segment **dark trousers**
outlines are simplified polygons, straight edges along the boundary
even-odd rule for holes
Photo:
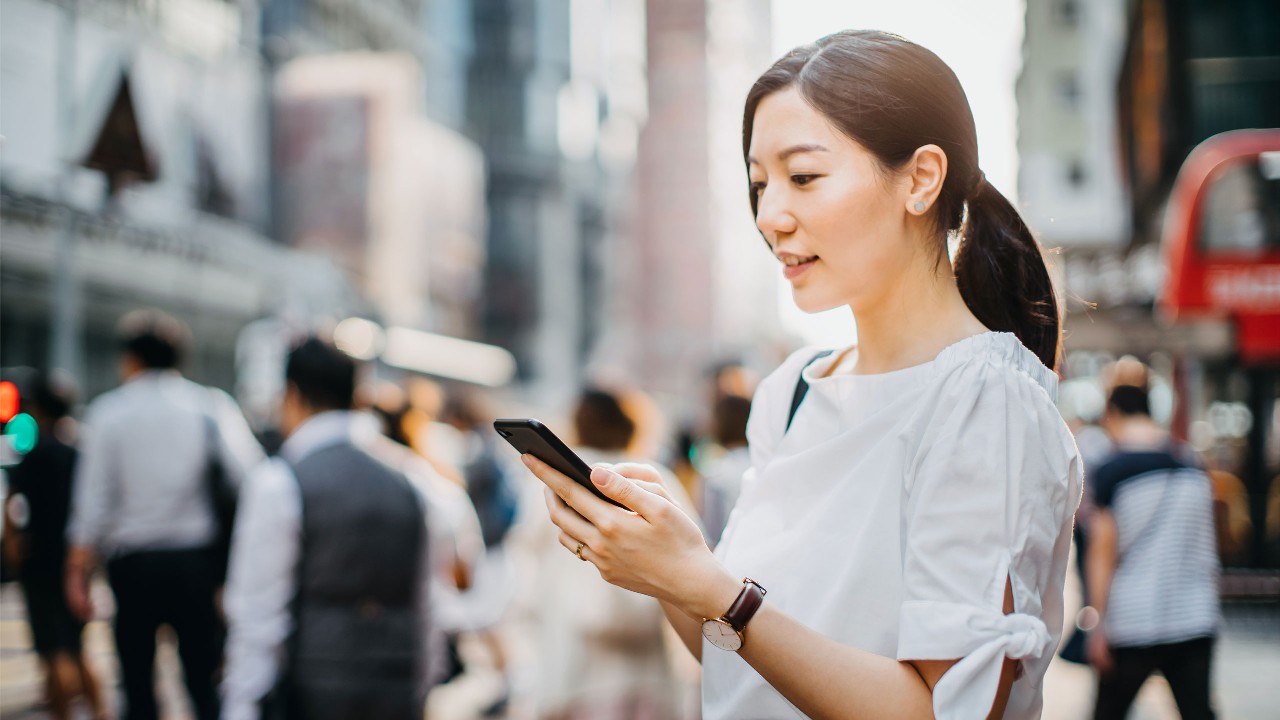
[[[1166,678],[1174,696],[1181,717],[1188,720],[1212,720],[1215,716],[1210,705],[1210,672],[1214,637],[1205,637],[1177,643],[1140,647],[1111,648],[1114,668],[1110,672],[1100,677],[1094,716],[1096,720],[1123,720],[1140,688],[1151,673],[1158,670]]]
[[[167,623],[176,633],[186,686],[198,720],[216,720],[220,711],[215,681],[221,661],[225,630],[215,608],[216,577],[214,552],[206,549],[132,552],[108,562],[108,574],[117,604],[114,632],[127,705],[126,720],[153,720],[159,716],[154,688],[154,671],[157,629]]]

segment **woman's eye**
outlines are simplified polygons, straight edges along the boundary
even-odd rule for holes
[[[750,189],[751,193],[755,196],[759,196],[763,191],[767,183],[760,181],[750,182]]]
[[[818,177],[817,175],[807,174],[798,174],[790,176],[793,183],[799,186],[805,186]]]

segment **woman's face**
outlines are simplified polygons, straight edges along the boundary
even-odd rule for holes
[[[784,275],[791,283],[796,304],[807,313],[849,305],[857,315],[859,309],[874,306],[892,288],[918,252],[906,234],[907,181],[888,177],[879,169],[874,156],[840,131],[805,101],[794,87],[765,96],[756,109],[748,161],[750,181],[758,202],[757,226],[782,264]]]

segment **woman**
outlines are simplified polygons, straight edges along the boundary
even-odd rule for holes
[[[21,537],[6,537],[7,550],[11,540],[21,539],[22,550],[19,579],[24,595],[33,645],[45,672],[46,692],[52,718],[59,720],[75,716],[74,698],[83,694],[95,719],[109,717],[101,685],[81,643],[85,624],[69,609],[63,581],[67,550],[65,536],[78,451],[64,439],[74,401],[74,390],[56,376],[34,373],[23,390],[23,409],[37,421],[38,442],[19,464],[7,469],[11,493],[5,505],[12,508],[20,495],[25,501],[27,519]],[[5,522],[6,534],[14,531],[14,523]]]
[[[1039,717],[1042,679],[1062,626],[1062,587],[1081,478],[1075,445],[1054,404],[1059,335],[1056,301],[1039,247],[1009,202],[986,182],[978,166],[974,123],[959,80],[934,54],[897,36],[849,30],[792,51],[763,75],[748,94],[744,119],[744,147],[757,226],[784,269],[798,305],[808,313],[847,304],[857,318],[858,344],[815,360],[813,350],[793,354],[756,392],[748,431],[752,464],[722,540],[713,556],[690,519],[672,504],[653,474],[633,465],[594,469],[591,479],[634,513],[609,506],[528,455],[523,460],[550,488],[546,500],[564,546],[595,565],[608,582],[656,597],[687,646],[702,661],[705,718]],[[810,387],[791,419],[800,378]],[[960,240],[953,267],[948,261],[947,238]]]

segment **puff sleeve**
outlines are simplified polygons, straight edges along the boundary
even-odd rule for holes
[[[957,364],[942,376],[936,401],[920,419],[920,441],[905,477],[902,502],[903,601],[901,606],[897,656],[900,660],[959,660],[937,683],[932,694],[936,718],[985,718],[994,703],[1004,657],[1025,662],[1028,681],[1039,683],[1061,630],[1062,561],[1056,561],[1055,549],[1070,541],[1071,519],[1079,500],[1080,474],[1075,444],[1052,400],[1057,378],[1043,365],[1021,368],[993,357],[977,356]],[[1006,577],[1013,589],[1014,611],[1006,615],[1002,610]]]

